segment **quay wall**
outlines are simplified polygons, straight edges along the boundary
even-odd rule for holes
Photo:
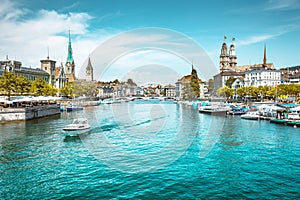
[[[18,121],[25,121],[27,120],[39,118],[53,115],[60,114],[60,106],[56,104],[51,104],[53,105],[46,105],[30,107],[20,108],[0,108],[0,124],[1,122]]]

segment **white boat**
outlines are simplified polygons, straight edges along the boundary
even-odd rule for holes
[[[220,106],[203,106],[199,107],[199,112],[202,113],[209,114],[220,115],[224,115],[225,117],[225,115],[228,110],[226,107]]]
[[[71,132],[77,134],[79,134],[91,128],[90,127],[90,126],[87,119],[85,118],[77,118],[76,120],[75,118],[72,124],[68,124],[65,128],[63,128],[64,131]]]
[[[252,120],[256,120],[260,119],[260,114],[257,112],[249,112],[240,116],[242,117],[240,118],[245,119]]]

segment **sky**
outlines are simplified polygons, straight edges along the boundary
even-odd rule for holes
[[[274,63],[276,68],[299,65],[300,27],[300,0],[254,0],[250,1],[230,0],[212,0],[208,1],[200,0],[100,0],[96,1],[90,0],[52,0],[0,0],[0,60],[5,60],[7,55],[11,59],[21,61],[24,67],[40,68],[40,59],[46,59],[49,51],[50,59],[57,61],[57,65],[65,64],[67,55],[68,39],[68,32],[70,28],[74,60],[76,65],[76,75],[80,77],[84,76],[88,57],[90,57],[94,69],[95,79],[103,81],[111,80],[116,78],[121,79],[134,78],[141,84],[148,82],[175,83],[178,78],[191,72],[191,65],[194,65],[202,79],[207,80],[218,72],[220,49],[226,35],[228,47],[231,43],[231,39],[235,38],[236,53],[238,65],[244,65],[262,63],[264,46],[266,43],[267,51],[267,61]]]

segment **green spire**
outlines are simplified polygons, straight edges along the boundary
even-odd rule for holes
[[[69,36],[68,51],[67,62],[73,63],[74,61],[73,56],[72,53],[73,55],[72,50],[71,41],[70,32],[70,28],[69,31]]]

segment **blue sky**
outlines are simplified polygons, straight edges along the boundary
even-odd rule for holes
[[[28,0],[11,1],[7,0],[0,0],[0,19],[1,37],[0,55],[3,61],[8,53],[10,58],[22,61],[24,66],[40,67],[39,60],[46,58],[48,46],[50,50],[50,57],[58,62],[65,62],[67,51],[67,37],[68,29],[71,29],[75,61],[78,69],[86,64],[86,60],[89,55],[94,55],[94,49],[108,39],[124,32],[142,28],[153,27],[171,30],[186,36],[196,42],[208,55],[216,67],[218,67],[220,48],[225,34],[228,38],[226,42],[230,43],[232,37],[236,38],[235,42],[238,61],[238,65],[261,63],[263,58],[263,52],[264,42],[267,46],[267,62],[273,62],[276,68],[299,65],[300,27],[300,0],[267,0],[263,1],[257,0],[248,1],[232,0],[223,1],[219,0],[204,1],[198,0],[193,1],[167,0],[162,1],[154,0],[120,0],[94,1],[90,0],[80,1],[67,0],[55,1],[38,0],[34,1]],[[114,76],[112,72],[104,79],[117,78],[126,75],[124,70],[122,75]],[[176,72],[180,74],[190,73],[189,65],[184,69]],[[146,50],[141,57],[141,51],[138,57],[131,55],[132,59],[144,58],[148,55]],[[197,60],[197,55],[193,55],[188,59]],[[166,61],[154,64],[167,65]],[[201,65],[201,61],[196,61],[196,65]],[[139,63],[144,66],[152,63]],[[176,67],[176,62],[171,64]],[[123,64],[127,64],[124,59]]]

